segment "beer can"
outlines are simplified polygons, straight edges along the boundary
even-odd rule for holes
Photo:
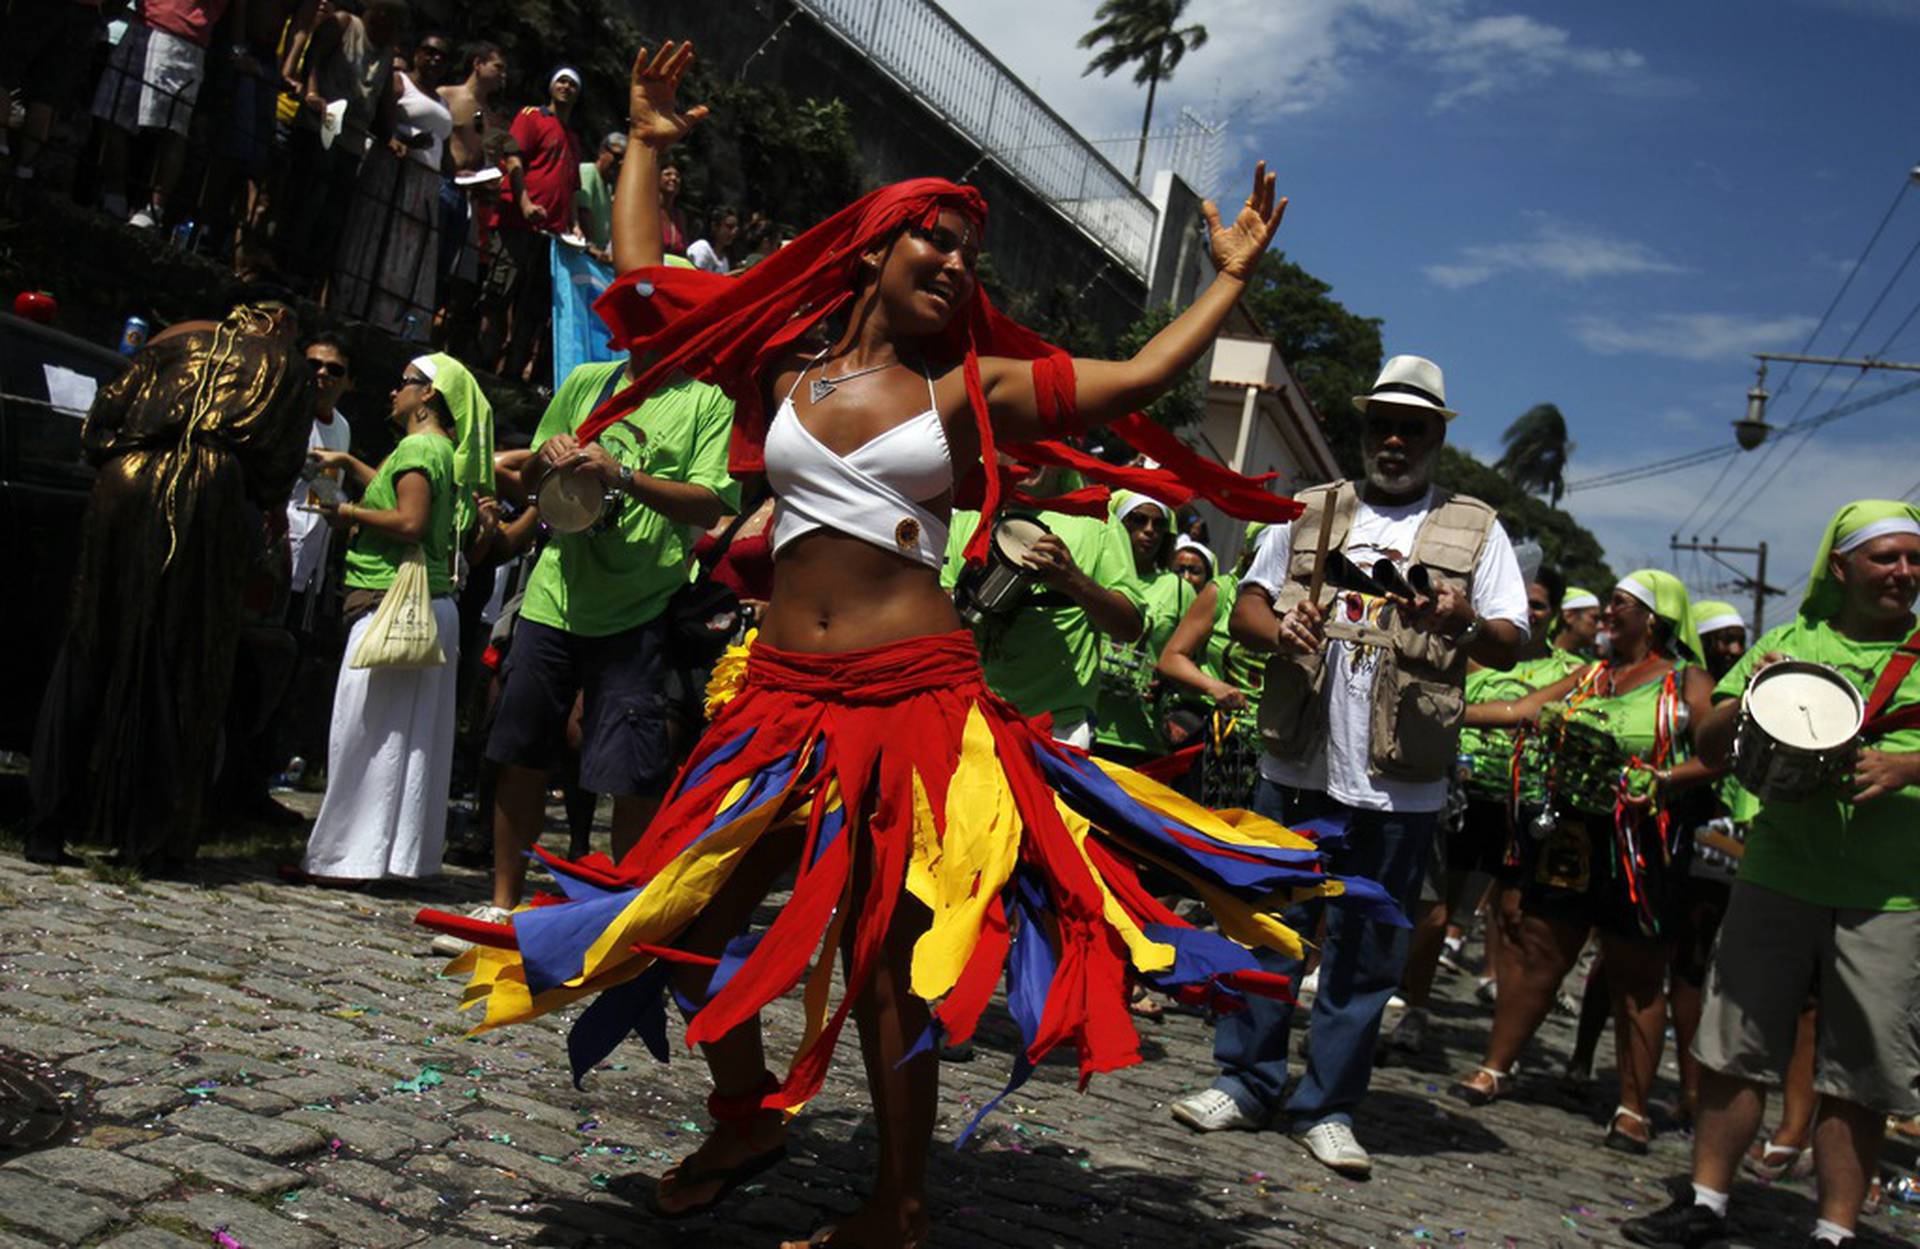
[[[121,354],[129,356],[135,354],[146,345],[150,335],[150,324],[143,318],[136,315],[127,318],[123,326],[118,347]]]

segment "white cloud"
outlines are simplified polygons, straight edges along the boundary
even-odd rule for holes
[[[1570,30],[1518,14],[1480,13],[1484,0],[1194,0],[1185,19],[1208,27],[1210,42],[1187,57],[1157,97],[1155,130],[1168,127],[1183,105],[1230,122],[1308,113],[1326,106],[1363,79],[1385,74],[1419,83],[1439,110],[1463,107],[1476,100],[1534,90],[1567,75],[1613,87],[1653,81],[1644,56],[1634,50],[1587,47]],[[1028,0],[945,0],[948,12],[1085,136],[1118,138],[1137,134],[1143,100],[1129,73],[1082,77],[1090,53],[1075,44],[1093,24],[1094,1],[1036,4]]]
[[[1539,273],[1571,281],[1636,274],[1668,274],[1682,272],[1682,267],[1665,259],[1643,244],[1536,214],[1534,235],[1527,239],[1462,247],[1453,262],[1424,266],[1423,271],[1431,281],[1452,290],[1480,284],[1503,272]]]
[[[1445,110],[1498,93],[1538,85],[1566,71],[1599,79],[1615,79],[1637,75],[1646,69],[1645,57],[1629,49],[1603,49],[1576,45],[1569,31],[1521,14],[1483,16],[1463,21],[1443,16],[1415,46],[1417,51],[1433,55],[1438,70],[1448,82],[1433,100],[1435,109]]]
[[[1806,315],[1765,316],[1731,313],[1684,313],[1662,312],[1625,320],[1614,316],[1586,315],[1574,318],[1570,327],[1575,338],[1593,351],[1606,355],[1633,353],[1656,355],[1688,361],[1708,361],[1743,355],[1762,348],[1802,339],[1815,327],[1816,319]]]
[[[1727,598],[1720,583],[1728,574],[1703,557],[1667,554],[1673,532],[1692,515],[1691,529],[1679,535],[1682,540],[1718,538],[1729,545],[1753,546],[1764,540],[1769,546],[1768,582],[1778,587],[1790,587],[1809,569],[1819,535],[1835,509],[1849,500],[1867,497],[1898,498],[1914,487],[1920,472],[1911,462],[1886,455],[1884,445],[1860,438],[1846,442],[1808,442],[1767,492],[1717,534],[1692,532],[1729,497],[1742,497],[1770,477],[1788,446],[1751,481],[1748,476],[1760,453],[1743,453],[1707,505],[1694,514],[1701,494],[1720,474],[1723,463],[1716,460],[1690,470],[1613,487],[1572,492],[1563,505],[1601,541],[1617,574],[1626,572],[1654,553],[1655,566],[1667,567],[1700,584],[1689,588]],[[1645,448],[1618,450],[1603,460],[1583,454],[1586,447],[1606,445],[1604,438],[1582,438],[1576,476],[1593,476],[1660,458]],[[1797,595],[1771,599],[1766,612],[1771,623],[1784,621],[1797,603]],[[1737,393],[1728,399],[1728,421],[1739,409]],[[1736,599],[1745,612],[1751,602],[1750,594]],[[1890,425],[1905,418],[1895,413],[1885,418]],[[1730,426],[1721,426],[1730,442]],[[1708,437],[1696,445],[1712,445]]]

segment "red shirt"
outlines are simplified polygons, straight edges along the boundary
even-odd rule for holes
[[[146,0],[140,6],[140,16],[146,25],[176,35],[204,48],[209,46],[213,29],[226,10],[229,0]]]
[[[503,229],[538,229],[564,233],[573,227],[574,200],[579,187],[579,165],[583,162],[579,147],[570,129],[547,107],[523,107],[509,128],[522,158],[524,189],[533,202],[546,209],[546,220],[535,228],[522,217],[513,189],[503,181],[497,223]]]

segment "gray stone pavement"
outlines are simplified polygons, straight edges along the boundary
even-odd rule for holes
[[[794,1157],[712,1215],[664,1224],[643,1212],[652,1178],[692,1146],[703,1125],[703,1067],[688,1055],[660,1067],[632,1043],[575,1091],[566,1072],[563,1017],[470,1040],[456,1008],[460,983],[444,978],[410,917],[421,902],[452,908],[480,897],[482,874],[457,868],[430,886],[378,897],[280,885],[265,861],[211,861],[196,882],[117,883],[98,870],[41,868],[0,853],[0,1050],[56,1086],[74,1122],[62,1141],[0,1164],[0,1249],[39,1244],[169,1247],[576,1245],[752,1246],[806,1233],[856,1204],[870,1169],[873,1136],[851,1038],[822,1094],[794,1126]],[[1433,1054],[1381,1071],[1356,1129],[1377,1160],[1375,1178],[1362,1184],[1324,1172],[1280,1133],[1195,1135],[1168,1119],[1167,1102],[1211,1075],[1208,1025],[1186,1014],[1142,1023],[1144,1065],[1098,1078],[1080,1095],[1070,1062],[1049,1062],[958,1152],[952,1138],[1005,1079],[1014,1032],[1004,1014],[990,1014],[971,1062],[946,1064],[930,1178],[941,1246],[1522,1246],[1620,1243],[1617,1222],[1664,1200],[1663,1184],[1685,1174],[1688,1138],[1669,1128],[1644,1160],[1602,1150],[1600,1116],[1611,1106],[1606,1049],[1599,1084],[1585,1097],[1564,1093],[1554,1076],[1571,1041],[1566,1020],[1550,1022],[1513,1099],[1473,1112],[1445,1094],[1448,1077],[1475,1062],[1487,1019],[1459,977],[1443,981]],[[1736,1194],[1737,1245],[1800,1246],[1815,1215],[1805,1186],[1785,1185]],[[1870,1220],[1867,1244],[1909,1244],[1920,1210],[1896,1206]],[[785,1001],[767,1019],[771,1051],[791,1051],[798,1007]],[[1911,1167],[1912,1147],[1891,1146],[1888,1161]]]

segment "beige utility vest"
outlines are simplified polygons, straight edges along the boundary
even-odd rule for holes
[[[1398,606],[1388,605],[1382,618],[1392,642],[1380,651],[1371,698],[1369,774],[1410,783],[1443,780],[1455,759],[1464,713],[1465,651],[1440,636],[1413,629]],[[1258,723],[1265,748],[1279,758],[1299,762],[1327,749],[1326,659],[1323,650],[1306,655],[1275,654],[1267,662]],[[1445,583],[1470,596],[1474,569],[1497,516],[1483,501],[1435,487],[1432,508],[1417,531],[1410,559],[1429,568],[1436,588]],[[1358,503],[1357,486],[1349,481],[1308,488],[1296,494],[1305,509],[1293,522],[1288,579],[1273,604],[1282,614],[1307,599],[1323,513],[1334,508],[1328,550],[1344,550]]]

